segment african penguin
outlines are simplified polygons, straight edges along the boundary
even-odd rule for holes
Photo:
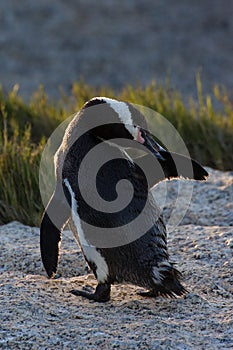
[[[182,176],[198,180],[205,180],[208,174],[202,166],[195,161],[181,155],[170,152],[161,147],[147,130],[147,123],[141,112],[131,104],[104,97],[95,97],[86,103],[73,119],[67,128],[61,144],[55,156],[55,166],[56,188],[43,214],[40,231],[40,243],[42,260],[49,278],[55,277],[57,269],[62,230],[68,221],[87,262],[94,274],[98,282],[95,292],[90,292],[84,289],[70,291],[75,295],[81,296],[100,302],[107,302],[110,298],[111,283],[130,283],[147,289],[140,295],[151,296],[181,296],[187,291],[180,282],[181,274],[169,261],[167,247],[166,228],[150,189],[161,180]],[[97,160],[103,163],[96,175],[96,186],[98,194],[107,204],[116,200],[118,195],[116,189],[117,183],[123,179],[129,181],[133,189],[133,194],[130,202],[118,211],[104,211],[99,205],[98,198],[93,200],[93,206],[89,205],[85,196],[91,199],[93,185],[91,176],[87,176],[80,186],[79,175],[81,171],[89,173]],[[145,153],[136,160],[127,154],[122,139],[130,142],[136,147],[143,146]],[[139,226],[146,227],[145,231],[135,237],[130,225],[141,214]],[[85,157],[96,147],[102,147],[97,157],[85,163]],[[148,168],[150,174],[146,176],[143,169]],[[126,183],[124,190],[126,194],[129,189]],[[108,230],[115,233],[108,236]],[[100,243],[108,241],[109,245]],[[106,162],[106,155],[110,160]]]

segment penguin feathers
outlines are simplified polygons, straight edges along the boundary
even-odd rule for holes
[[[100,302],[107,302],[110,298],[111,283],[131,283],[149,290],[140,294],[146,296],[181,296],[187,292],[186,288],[181,284],[181,274],[169,260],[167,247],[166,228],[150,189],[162,180],[180,177],[202,181],[206,179],[209,173],[197,162],[184,156],[166,150],[159,145],[147,129],[145,119],[141,112],[131,104],[103,97],[97,97],[88,101],[67,127],[63,140],[54,158],[55,162],[56,188],[46,208],[42,218],[40,232],[40,244],[42,261],[49,278],[56,277],[59,255],[59,250],[64,226],[69,222],[71,228],[87,262],[99,283],[93,293],[83,290],[71,290],[74,295],[83,297]],[[93,181],[91,177],[92,167],[100,160],[104,160],[107,154],[110,158],[97,172],[95,183],[98,195],[108,204],[118,198],[117,185],[122,179],[131,184],[134,191],[130,202],[122,210],[105,212],[100,205],[100,200],[95,199],[94,203],[95,207],[91,207],[84,199],[85,194],[92,198]],[[122,139],[144,149],[146,153],[143,157],[131,158],[120,141]],[[88,163],[84,162],[86,156],[96,147],[102,145],[102,150]],[[136,220],[140,214],[142,229],[137,237],[135,231],[130,224]],[[82,167],[84,167],[84,182],[81,187],[79,175]],[[101,230],[106,233],[101,242],[97,243],[98,234]],[[127,197],[130,187],[125,184],[123,194]],[[141,169],[149,169],[147,177]],[[116,229],[112,235],[110,229]],[[107,242],[107,246],[103,245],[103,240]],[[115,238],[118,244],[113,243]]]

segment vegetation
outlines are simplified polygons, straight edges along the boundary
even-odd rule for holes
[[[230,95],[224,87],[214,86],[212,95],[203,96],[201,82],[198,75],[197,82],[198,101],[196,102],[192,99],[185,103],[183,98],[179,92],[171,89],[169,82],[164,87],[153,82],[145,87],[138,85],[137,87],[127,86],[121,91],[117,93],[108,88],[95,88],[87,85],[83,82],[74,83],[71,96],[67,96],[62,90],[60,99],[56,101],[49,99],[42,86],[35,92],[29,102],[25,102],[18,93],[17,85],[8,94],[4,94],[1,88],[0,93],[0,223],[5,223],[15,219],[30,225],[38,225],[43,208],[40,198],[38,172],[41,154],[47,138],[60,123],[77,110],[90,98],[103,95],[116,98],[152,108],[166,117],[176,128],[184,140],[191,155],[205,165],[222,170],[233,170],[233,102]]]

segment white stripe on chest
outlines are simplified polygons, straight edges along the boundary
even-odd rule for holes
[[[76,201],[74,192],[73,191],[67,179],[64,179],[64,183],[69,191],[71,196],[71,200],[72,218],[77,232],[73,232],[76,239],[79,244],[79,241],[81,245],[85,256],[87,260],[95,264],[96,265],[96,269],[97,279],[99,282],[104,283],[107,279],[109,272],[107,264],[103,256],[97,250],[95,246],[89,244],[85,238],[85,234],[83,230],[81,225],[81,221],[77,211],[78,207],[77,201]]]

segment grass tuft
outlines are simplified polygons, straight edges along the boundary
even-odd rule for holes
[[[211,94],[203,95],[200,75],[197,75],[197,101],[191,98],[185,103],[183,98],[179,91],[172,89],[168,81],[164,87],[153,81],[145,87],[139,84],[135,87],[128,85],[118,92],[106,87],[96,88],[88,85],[83,81],[73,83],[72,94],[68,95],[60,88],[60,99],[56,101],[49,99],[42,85],[32,96],[27,104],[19,94],[19,87],[17,83],[12,90],[6,94],[0,88],[0,223],[6,223],[13,220],[17,220],[30,225],[38,225],[43,208],[40,198],[38,174],[40,159],[46,140],[57,126],[69,116],[81,108],[86,101],[95,96],[105,96],[127,101],[148,107],[160,113],[168,119],[178,131],[186,144],[191,156],[205,165],[222,170],[233,170],[233,103],[232,96],[224,87],[214,86]]]

